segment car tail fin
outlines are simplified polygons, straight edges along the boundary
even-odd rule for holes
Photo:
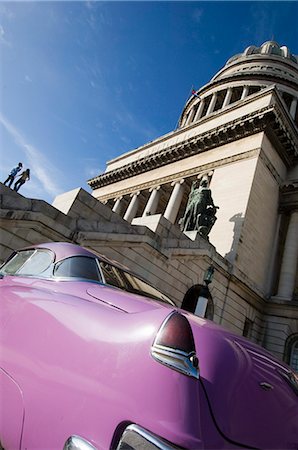
[[[194,378],[199,378],[199,362],[196,353],[194,338],[190,324],[185,316],[175,311],[166,318],[158,332],[151,349],[151,353],[154,359],[160,363],[165,365],[172,369]]]

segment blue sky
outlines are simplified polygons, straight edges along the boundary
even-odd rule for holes
[[[294,54],[298,54],[298,2],[211,2],[11,2],[0,2],[0,180],[4,180],[11,169],[20,161],[31,170],[31,179],[19,192],[28,197],[41,198],[51,203],[56,195],[80,186],[90,192],[86,180],[104,171],[106,161],[147,142],[174,129],[192,86],[198,88],[207,83],[232,55],[242,52],[249,45],[258,45],[273,38],[281,45],[287,45]]]

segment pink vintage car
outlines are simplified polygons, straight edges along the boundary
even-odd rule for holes
[[[25,449],[54,450],[211,449],[298,449],[298,380],[288,367],[274,359],[265,350],[242,338],[176,307],[170,299],[117,264],[76,245],[65,243],[49,243],[28,248],[15,252],[1,268],[0,291],[1,368],[0,389],[0,448],[7,450]]]

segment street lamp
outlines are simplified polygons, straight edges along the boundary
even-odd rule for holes
[[[194,314],[200,317],[205,317],[208,304],[208,301],[211,296],[210,295],[209,289],[208,287],[212,280],[214,272],[214,268],[211,264],[206,271],[204,277],[204,281],[205,285],[201,286],[198,299],[197,300],[196,308],[195,309]]]
[[[213,278],[214,272],[214,266],[212,265],[210,265],[206,271],[204,277],[204,281],[207,287],[210,283],[211,283]]]

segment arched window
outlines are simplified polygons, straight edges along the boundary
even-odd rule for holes
[[[284,359],[287,364],[294,370],[298,372],[298,333],[296,333],[290,336],[289,336],[286,342],[285,347]]]
[[[201,317],[211,320],[213,320],[214,310],[214,306],[211,294],[207,286],[199,285],[195,285],[189,289],[185,295],[182,304],[181,308],[185,310],[193,313]]]

